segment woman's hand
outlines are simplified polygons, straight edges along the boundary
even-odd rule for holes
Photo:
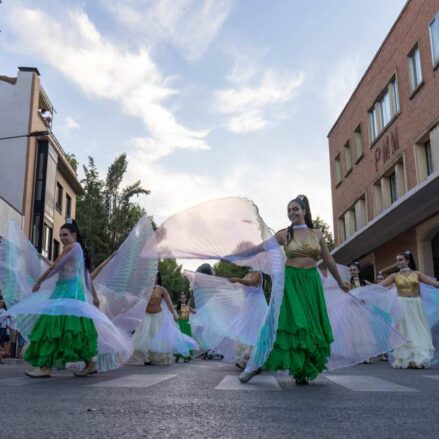
[[[34,293],[36,292],[40,289],[41,285],[41,282],[38,280],[37,280],[32,289],[33,294]]]
[[[350,288],[350,286],[348,282],[341,282],[343,281],[339,282],[338,284],[341,290],[342,289],[345,293],[349,292]]]
[[[100,305],[100,302],[97,296],[96,296],[94,298],[93,296],[93,301],[94,307],[95,305],[98,309]]]

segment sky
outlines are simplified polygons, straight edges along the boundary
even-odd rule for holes
[[[255,202],[268,226],[276,230],[287,226],[286,207],[289,200],[302,193],[309,197],[313,216],[319,216],[332,225],[332,209],[327,134],[405,4],[405,0],[316,0],[312,1],[294,0],[81,0],[4,0],[0,6],[0,75],[16,76],[18,66],[31,66],[39,69],[43,86],[56,110],[52,130],[66,152],[74,153],[81,165],[93,157],[103,177],[112,161],[121,153],[127,153],[129,163],[125,184],[139,180],[152,193],[137,200],[158,223],[175,213],[204,201],[227,196],[244,196]]]

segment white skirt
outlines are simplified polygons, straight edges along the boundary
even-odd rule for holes
[[[130,362],[134,362],[142,357],[145,363],[151,363],[157,365],[168,365],[173,363],[174,359],[172,352],[162,353],[164,352],[155,352],[151,346],[153,341],[163,328],[165,321],[165,317],[162,311],[154,314],[146,313],[145,314],[140,324],[134,334],[132,339],[134,350],[133,358]]]
[[[428,367],[434,356],[434,347],[432,341],[432,335],[424,312],[423,303],[421,297],[403,297],[399,296],[398,299],[401,314],[397,329],[409,341],[395,349],[393,354],[395,359],[391,365],[395,368],[408,368],[411,363],[417,366],[421,366]]]

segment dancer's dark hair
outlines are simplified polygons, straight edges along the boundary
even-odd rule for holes
[[[411,270],[416,271],[417,269],[416,264],[414,258],[412,254],[409,250],[406,251],[402,253],[399,253],[399,255],[404,257],[408,262],[408,266]]]
[[[84,257],[84,263],[87,270],[91,270],[91,260],[87,249],[84,242],[77,223],[74,219],[70,219],[68,223],[67,221],[61,228],[62,229],[66,229],[70,231],[72,233],[76,233],[76,239],[77,241],[80,245],[82,249]]]
[[[158,271],[156,275],[156,285],[161,286],[162,286],[162,280],[160,271]]]
[[[201,274],[213,275],[214,273],[211,265],[207,263],[205,263],[201,265],[196,269],[196,272],[203,273]]]
[[[361,271],[360,264],[358,261],[354,261],[348,266],[350,267],[354,266],[355,267],[358,269],[359,273],[358,279],[359,279],[360,286],[364,286],[366,285],[366,281],[364,279],[361,275]],[[354,286],[354,276],[351,276],[350,281],[351,286]]]
[[[304,195],[298,195],[295,199],[291,200],[288,204],[295,202],[299,204],[303,211],[304,209],[305,211],[305,224],[311,229],[315,228],[314,227],[308,198]],[[291,224],[287,229],[287,243],[291,242],[291,241],[294,237],[294,231],[293,224]]]

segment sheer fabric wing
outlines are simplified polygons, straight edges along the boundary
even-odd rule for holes
[[[93,281],[100,301],[102,310],[115,324],[129,334],[136,329],[142,317],[151,292],[154,285],[157,272],[157,259],[148,259],[141,256],[146,243],[153,234],[151,219],[145,214],[133,229],[112,258]]]
[[[207,202],[186,210],[166,220],[156,231],[144,248],[143,256],[150,258],[224,259],[240,265],[246,265],[270,275],[272,282],[272,288],[270,304],[264,322],[260,330],[257,344],[253,350],[252,355],[247,367],[251,370],[264,364],[274,343],[283,295],[285,255],[269,228],[264,223],[255,204],[246,198],[233,197],[235,198],[225,198]]]

